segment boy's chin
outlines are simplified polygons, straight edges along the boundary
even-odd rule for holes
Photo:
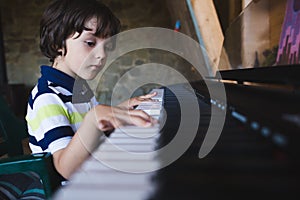
[[[95,77],[99,74],[97,73],[93,74],[85,74],[80,76],[80,78],[88,81],[95,79]]]
[[[93,77],[89,77],[85,79],[85,80],[89,81],[94,80],[96,76],[91,76]]]

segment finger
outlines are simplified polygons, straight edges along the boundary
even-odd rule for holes
[[[146,111],[140,110],[129,110],[128,112],[130,116],[138,116],[144,119],[145,120],[150,121],[152,117],[145,112]]]
[[[145,95],[140,96],[140,98],[151,98],[157,95],[157,92],[152,92],[154,93],[150,93]]]
[[[133,108],[133,107],[138,105],[142,103],[143,102],[147,101],[151,101],[151,99],[148,100],[143,98],[137,97],[130,99],[128,104],[128,108]]]
[[[149,127],[153,125],[152,121],[151,120],[147,120],[144,118],[137,115],[131,115],[130,118],[130,124],[141,127]]]
[[[132,99],[131,99],[130,103],[131,107],[136,106],[142,103],[143,102],[152,102],[157,101],[150,98],[145,98],[137,97]]]
[[[127,125],[135,125],[137,126],[148,127],[153,125],[158,122],[154,119],[149,115],[145,112],[141,110],[126,110],[116,107],[113,110],[113,114],[109,120],[113,127],[116,128]]]
[[[114,128],[118,128],[122,126],[132,124],[130,117],[129,110],[121,107],[114,107],[113,106],[111,115],[107,118],[107,122],[108,120]]]
[[[150,122],[151,125],[153,125],[159,122],[157,121],[159,120],[155,119],[149,115],[145,112],[141,110],[135,110],[130,112],[130,116],[133,116],[142,118],[144,121],[149,122]]]
[[[141,126],[146,126],[150,125],[154,122],[151,116],[150,116],[145,112],[141,110],[129,110],[125,111],[123,110],[119,112],[118,115],[116,115],[117,120],[121,120],[119,121],[123,124],[121,125],[126,125],[131,124]]]

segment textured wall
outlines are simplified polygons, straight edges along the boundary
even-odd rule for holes
[[[48,2],[45,0],[30,0],[26,1],[18,0],[1,0],[0,2],[2,17],[3,35],[4,39],[7,73],[9,83],[17,84],[22,83],[28,85],[33,85],[36,81],[39,75],[38,66],[42,63],[47,63],[47,59],[43,57],[39,51],[39,44],[38,46],[39,38],[39,20],[43,10]]]

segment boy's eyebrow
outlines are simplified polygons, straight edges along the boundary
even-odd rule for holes
[[[83,30],[88,32],[88,34],[90,34],[94,35],[96,33],[90,33],[93,32],[93,29],[85,27],[84,28]]]
[[[95,36],[95,33],[92,29],[88,28],[84,28],[84,31],[86,31],[86,35],[87,34]]]

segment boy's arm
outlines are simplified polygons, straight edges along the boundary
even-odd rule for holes
[[[155,121],[148,115],[144,112],[140,110],[130,110],[124,109],[117,107],[113,107],[102,105],[98,105],[87,113],[80,127],[66,148],[56,151],[53,155],[54,163],[56,168],[59,173],[67,179],[71,176],[74,171],[87,159],[92,151],[99,145],[101,136],[103,133],[102,131],[110,130],[127,124],[131,124],[144,127],[148,127],[152,125]]]

